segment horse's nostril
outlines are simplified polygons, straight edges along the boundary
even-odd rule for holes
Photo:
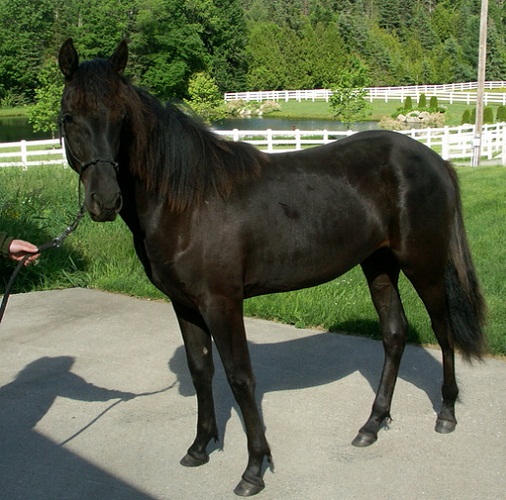
[[[115,210],[119,212],[121,210],[123,203],[123,201],[121,193],[118,193],[118,195],[116,199]]]

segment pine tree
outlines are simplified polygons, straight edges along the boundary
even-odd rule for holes
[[[496,117],[497,122],[506,122],[506,106],[502,105],[500,105],[497,110]]]
[[[461,121],[461,125],[475,123],[472,121],[471,114],[471,113],[469,109],[466,109],[463,113]]]
[[[493,124],[494,122],[494,118],[493,109],[489,106],[488,106],[484,108],[483,117],[483,123],[486,124]]]

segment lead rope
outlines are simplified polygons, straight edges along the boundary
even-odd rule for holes
[[[78,181],[78,196],[80,209],[73,223],[68,226],[61,234],[52,240],[39,246],[36,253],[40,253],[52,248],[59,248],[63,242],[77,227],[80,221],[87,211],[81,197],[81,180],[83,172],[89,167],[100,162],[111,164],[117,172],[118,168],[118,163],[112,160],[98,158],[87,162],[80,161],[75,154],[67,141],[63,142],[65,138],[65,128],[63,122],[59,119],[60,135],[60,144],[80,165]],[[1,324],[10,293],[13,285],[21,269],[31,254],[28,254],[18,263],[6,287],[0,308],[0,324]]]
[[[39,246],[36,253],[41,253],[49,249],[60,247],[66,238],[76,229],[86,212],[85,205],[81,201],[80,178],[79,181],[79,200],[80,208],[73,222],[59,235],[52,240]],[[1,324],[3,317],[11,291],[13,285],[20,271],[31,254],[26,254],[18,263],[10,278],[5,290],[0,307],[0,324]]]

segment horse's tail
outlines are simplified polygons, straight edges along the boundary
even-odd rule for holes
[[[447,168],[454,187],[456,198],[456,207],[451,232],[448,261],[445,272],[445,284],[448,319],[455,346],[459,349],[466,360],[473,358],[480,359],[486,350],[486,344],[484,330],[486,307],[474,266],[463,222],[461,196],[456,172],[447,161]]]

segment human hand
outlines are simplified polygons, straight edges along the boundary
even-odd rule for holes
[[[26,255],[30,255],[25,262],[25,266],[34,261],[38,258],[40,254],[37,247],[31,243],[23,240],[15,239],[10,243],[9,249],[9,258],[13,260],[18,261],[22,260]]]

